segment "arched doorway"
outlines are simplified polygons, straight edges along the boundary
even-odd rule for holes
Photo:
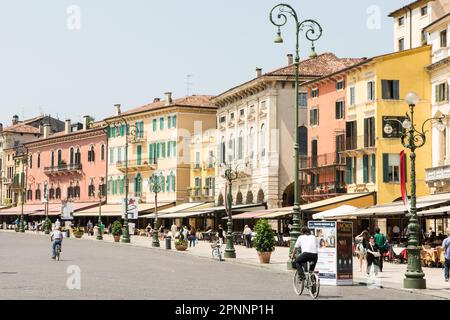
[[[252,204],[253,202],[253,195],[252,191],[249,190],[247,193],[246,198],[246,204]]]
[[[287,186],[283,193],[282,203],[282,207],[289,207],[294,205],[294,183],[291,183],[291,184]]]
[[[263,203],[264,201],[264,193],[262,189],[259,189],[257,196],[257,203]]]
[[[236,196],[236,205],[239,205],[243,203],[243,196],[241,191],[239,191]]]

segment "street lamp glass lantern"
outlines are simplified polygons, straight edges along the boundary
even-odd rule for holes
[[[411,106],[412,105],[417,105],[420,99],[418,95],[414,92],[410,92],[406,95],[405,99],[406,103]]]
[[[446,126],[442,120],[443,119],[439,119],[437,125],[436,124],[437,129],[441,132],[445,132],[444,131],[446,128]]]
[[[402,127],[407,130],[411,128],[411,123],[409,119],[408,118],[404,120],[402,124]]]
[[[281,31],[279,27],[278,30],[278,31],[274,41],[274,43],[280,44],[284,42],[282,37],[281,36]]]

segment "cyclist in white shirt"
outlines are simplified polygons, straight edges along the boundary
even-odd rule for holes
[[[56,257],[56,245],[59,244],[60,246],[60,248],[62,248],[62,244],[63,236],[62,232],[60,231],[60,227],[57,227],[51,234],[51,241],[53,241],[52,246],[52,259],[55,259]]]
[[[304,279],[304,270],[300,267],[303,263],[305,267],[306,262],[310,262],[310,271],[314,271],[314,269],[318,259],[317,240],[315,236],[311,234],[311,231],[306,227],[301,228],[301,234],[296,241],[294,249],[292,255],[292,259],[295,259],[295,264],[301,278]],[[300,251],[301,249],[301,253],[296,259],[295,256],[297,250]]]

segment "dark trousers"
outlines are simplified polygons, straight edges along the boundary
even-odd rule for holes
[[[295,264],[298,271],[301,277],[304,277],[304,272],[306,269],[306,263],[310,261],[310,267],[309,269],[311,272],[314,271],[318,258],[318,254],[308,253],[310,252],[306,252],[301,254],[296,258]]]
[[[379,267],[379,271],[382,272],[383,268],[383,262],[384,258],[383,257],[384,251],[380,250],[381,255],[378,259],[379,261],[378,265]]]
[[[369,252],[366,257],[367,263],[367,269],[366,271],[368,275],[370,274],[370,270],[373,263],[375,270],[375,274],[377,274],[380,269],[379,264],[380,266],[381,257],[377,258],[373,257]]]
[[[445,279],[447,279],[448,281],[449,277],[450,265],[450,261],[449,259],[445,259],[444,266],[444,275]]]
[[[252,248],[252,243],[251,239],[252,235],[251,234],[248,234],[246,235],[245,236],[246,247],[248,248]]]

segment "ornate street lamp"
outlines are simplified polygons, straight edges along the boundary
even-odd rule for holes
[[[421,267],[419,241],[419,233],[421,229],[417,216],[416,197],[416,182],[415,163],[416,155],[415,150],[423,146],[426,142],[426,136],[427,130],[424,129],[426,122],[437,121],[437,126],[439,130],[445,129],[443,122],[445,116],[438,118],[430,118],[424,121],[420,131],[416,129],[414,121],[414,108],[420,99],[416,93],[411,92],[406,95],[405,101],[408,103],[410,110],[403,122],[396,119],[387,119],[387,121],[396,121],[400,123],[404,129],[402,133],[401,140],[403,146],[410,150],[411,172],[411,193],[410,216],[408,228],[409,231],[407,253],[408,251],[408,263],[404,281],[404,288],[417,289],[426,289],[426,284],[425,275]],[[392,133],[392,127],[388,122],[384,128],[385,133]]]
[[[310,55],[311,59],[317,55],[315,51],[314,42],[318,40],[322,35],[322,27],[316,21],[309,19],[300,22],[296,12],[289,4],[277,4],[270,12],[270,16],[269,17],[272,24],[278,27],[278,31],[275,39],[275,43],[283,43],[283,40],[281,36],[281,28],[287,24],[289,16],[293,18],[295,22],[296,39],[295,60],[294,64],[295,70],[295,119],[294,166],[294,197],[293,220],[293,226],[290,234],[291,238],[290,245],[290,251],[289,256],[291,256],[295,243],[300,233],[300,229],[305,223],[305,217],[300,207],[299,198],[299,134],[298,130],[299,122],[299,113],[298,109],[299,101],[299,65],[300,59],[299,52],[300,32],[304,32],[306,37],[312,44]],[[292,268],[290,259],[287,264],[288,268]]]
[[[104,184],[103,180],[102,180],[99,185],[98,193],[99,201],[99,210],[98,229],[98,233],[96,239],[99,240],[103,240],[102,230],[101,227],[102,223],[101,216],[102,203],[102,199],[104,195]]]
[[[163,191],[161,187],[161,183],[162,183],[155,172],[152,175],[149,179],[149,181],[153,194],[154,192],[155,198],[155,215],[153,233],[153,237],[152,246],[155,247],[160,247],[160,243],[158,237],[158,212],[157,197],[159,192]],[[159,178],[164,179],[164,176]]]
[[[45,217],[46,217],[44,221],[44,233],[46,234],[50,234],[50,228],[48,214],[48,192],[48,183],[46,180],[44,183],[44,200],[45,198],[44,205]]]
[[[120,242],[126,243],[130,243],[130,239],[128,221],[128,202],[129,190],[128,167],[128,151],[129,139],[135,141],[141,134],[138,127],[135,125],[129,125],[126,119],[122,117],[119,118],[110,122],[105,120],[107,126],[104,130],[109,130],[110,133],[113,127],[117,137],[119,136],[120,130],[123,130],[125,135],[125,214],[123,230],[123,234]]]
[[[21,152],[22,160],[21,158],[22,170],[22,175],[20,183],[21,201],[21,210],[19,226],[19,232],[25,232],[24,219],[24,206],[25,196],[24,196],[26,185],[26,166],[28,159],[28,155],[25,151],[24,148]],[[20,150],[19,152],[18,156],[19,154],[20,156]]]

